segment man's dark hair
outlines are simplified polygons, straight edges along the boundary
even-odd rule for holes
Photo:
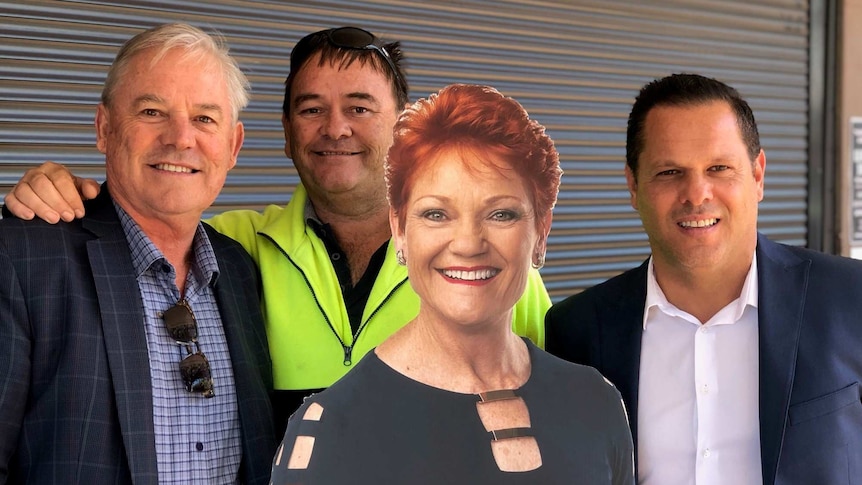
[[[628,120],[626,143],[626,163],[633,175],[637,175],[638,161],[645,143],[643,133],[646,117],[651,110],[658,106],[675,106],[679,107],[703,104],[715,101],[727,102],[736,115],[739,129],[752,163],[761,150],[757,126],[750,106],[739,94],[737,90],[715,79],[695,74],[674,74],[648,83],[642,88],[637,97],[630,113]]]
[[[409,101],[409,89],[402,66],[403,56],[399,42],[385,43],[365,30],[374,45],[386,52],[384,54],[372,48],[365,49],[338,46],[332,40],[331,32],[350,29],[357,31],[363,30],[352,27],[343,27],[338,29],[327,29],[309,34],[298,41],[291,52],[290,71],[285,83],[285,94],[282,107],[284,116],[289,116],[292,85],[296,76],[301,69],[315,54],[320,53],[318,65],[322,66],[326,63],[346,67],[357,61],[364,65],[368,62],[377,71],[385,74],[392,85],[392,91],[397,103],[397,108],[399,112]],[[384,59],[383,55],[388,55],[391,64]]]

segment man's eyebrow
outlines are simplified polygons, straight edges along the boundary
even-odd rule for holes
[[[296,105],[307,101],[319,99],[321,95],[315,94],[310,93],[308,94],[299,94],[293,99],[293,103]]]
[[[366,100],[374,103],[378,103],[378,99],[369,93],[363,92],[351,92],[353,93],[348,93],[346,97],[353,99]]]
[[[204,103],[202,104],[197,104],[193,106],[198,110],[203,111],[209,111],[213,112],[222,113],[223,110],[220,104],[214,104]]]
[[[670,168],[687,167],[686,163],[682,163],[673,159],[658,158],[651,160],[647,160],[645,161],[651,163],[653,169],[663,169]],[[708,163],[713,165],[716,164],[728,164],[736,162],[740,160],[740,158],[731,153],[726,154],[719,154],[708,159]]]
[[[134,104],[136,107],[141,105],[150,103],[165,104],[165,100],[162,98],[154,94],[145,94],[135,98]],[[212,103],[202,103],[194,105],[195,110],[221,113],[224,111],[221,105]]]
[[[359,91],[361,92],[352,92],[345,95],[346,98],[352,99],[365,100],[379,105],[378,99],[370,93]],[[308,101],[316,100],[321,98],[321,95],[310,93],[308,94],[300,94],[295,97],[293,101],[295,105]]]
[[[134,100],[134,105],[137,106],[147,103],[164,103],[164,100],[160,97],[154,94],[145,94],[138,97]]]

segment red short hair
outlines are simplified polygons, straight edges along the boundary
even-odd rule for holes
[[[416,102],[402,113],[394,127],[394,139],[386,160],[385,169],[389,202],[403,225],[404,221],[403,209],[409,198],[415,177],[440,152],[453,148],[474,150],[478,153],[491,152],[505,160],[524,182],[539,224],[552,209],[556,201],[562,172],[559,166],[559,156],[550,137],[545,132],[545,128],[530,117],[517,101],[500,93],[492,87],[477,85],[454,84],[445,87],[438,92]]]

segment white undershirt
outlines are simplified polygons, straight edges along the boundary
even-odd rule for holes
[[[739,297],[715,314],[708,322],[701,324],[698,319],[669,303],[655,279],[652,258],[649,263],[640,366],[638,406],[638,482],[643,485],[735,485],[762,484],[759,430],[758,323],[757,306],[758,294],[756,257],[752,263]]]

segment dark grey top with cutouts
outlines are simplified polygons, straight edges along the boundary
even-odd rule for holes
[[[536,438],[543,465],[525,473],[500,471],[491,449],[492,435],[485,430],[477,412],[478,395],[456,393],[429,386],[408,378],[383,363],[374,352],[369,352],[353,370],[327,390],[308,398],[290,420],[284,440],[274,459],[273,484],[544,484],[634,484],[632,442],[619,392],[592,368],[569,363],[547,354],[527,341],[532,364],[530,378],[521,388],[514,391],[527,404],[531,425],[526,434]],[[297,436],[313,436],[315,441],[306,469],[289,469],[288,464]],[[319,421],[302,419],[312,402],[324,407]]]

